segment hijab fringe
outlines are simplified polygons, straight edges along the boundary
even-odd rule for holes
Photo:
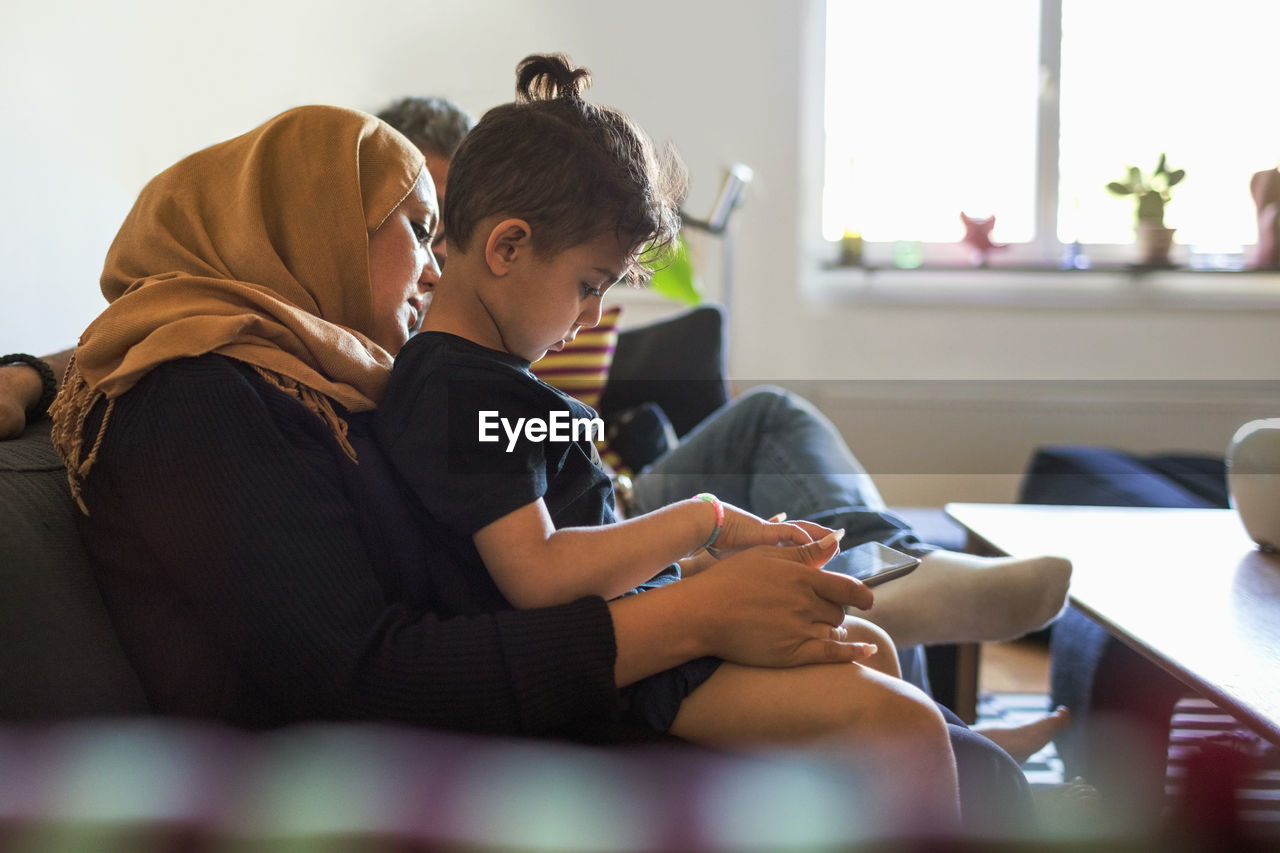
[[[83,485],[98,456],[115,403],[115,399],[108,399],[106,408],[91,445],[86,454],[84,428],[91,410],[106,394],[92,389],[79,370],[73,354],[68,364],[61,389],[48,410],[52,419],[51,442],[66,467],[69,490],[81,512],[88,517],[89,511],[83,499]],[[298,400],[321,419],[332,431],[336,441],[347,457],[358,464],[357,455],[347,436],[349,424],[337,412],[330,398],[287,377],[254,365],[254,369],[270,384]]]
[[[88,517],[89,512],[82,495],[84,482],[97,458],[114,406],[115,400],[109,400],[91,447],[85,454],[84,427],[90,412],[99,400],[105,397],[103,392],[94,390],[82,376],[73,353],[68,363],[61,389],[49,409],[52,420],[51,437],[52,443],[66,467],[69,490],[81,512]]]
[[[348,439],[348,422],[334,410],[334,404],[331,398],[284,375],[268,370],[256,365],[252,365],[257,373],[272,386],[297,399],[307,408],[315,414],[331,429],[338,444],[351,461],[358,464],[357,454]]]

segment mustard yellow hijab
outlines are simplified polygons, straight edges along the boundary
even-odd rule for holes
[[[346,450],[345,424],[332,408],[333,401],[352,412],[373,409],[385,388],[393,358],[367,336],[373,322],[367,239],[410,192],[425,167],[421,153],[401,135],[373,116],[337,107],[310,106],[290,110],[243,135],[195,153],[156,176],[144,188],[107,254],[100,288],[110,304],[81,336],[73,364],[53,408],[55,445],[66,461],[75,495],[96,454],[81,447],[84,419],[98,399],[116,400],[159,363],[215,352],[253,365],[267,378],[299,398],[330,424]]]

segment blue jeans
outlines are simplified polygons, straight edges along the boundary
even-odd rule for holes
[[[784,510],[789,518],[810,520],[832,528],[845,528],[844,549],[873,540],[919,556],[935,548],[920,541],[906,523],[889,512],[869,475],[857,461],[834,426],[808,401],[782,389],[761,387],[744,394],[717,410],[683,438],[680,444],[634,477],[634,508],[637,513],[648,512],[706,490],[726,501],[765,518]],[[904,678],[928,691],[922,648],[916,647],[898,650]],[[839,554],[828,567],[838,569]]]
[[[828,419],[806,400],[780,389],[766,387],[754,389],[722,407],[682,439],[679,445],[634,477],[635,511],[647,512],[707,490],[726,501],[765,518],[784,510],[791,519],[805,519],[847,531],[842,544],[846,549],[872,540],[921,556],[934,548],[920,541],[906,523],[886,511],[885,504],[872,481]]]

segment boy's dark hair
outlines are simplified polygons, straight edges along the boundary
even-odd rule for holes
[[[620,111],[584,102],[581,92],[590,82],[589,70],[572,67],[565,55],[531,55],[517,65],[516,101],[489,110],[462,143],[451,162],[449,203],[444,212],[445,231],[454,245],[467,247],[481,219],[494,215],[509,215],[527,220],[533,230],[533,248],[543,256],[580,244],[612,229],[627,246],[645,249],[625,273],[633,281],[672,244],[680,228],[679,207],[686,187],[686,173],[678,158],[670,150],[660,159],[647,135]]]
[[[475,119],[468,113],[452,101],[439,97],[404,97],[392,103],[378,113],[377,117],[386,122],[405,136],[418,148],[446,159],[451,158],[463,140],[475,124]]]

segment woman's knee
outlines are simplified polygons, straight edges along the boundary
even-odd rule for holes
[[[947,741],[949,737],[946,720],[935,702],[925,693],[913,685],[895,678],[888,680],[888,684],[882,686],[880,700],[872,704],[873,714],[872,726],[881,730],[916,737],[928,736],[933,740]]]
[[[901,678],[901,668],[898,658],[896,646],[887,632],[878,625],[857,617],[850,616],[845,618],[844,627],[849,642],[874,644],[878,650],[869,658],[861,663],[884,674],[897,678]]]
[[[935,731],[944,747],[947,738],[945,723],[935,704],[921,691],[907,683],[864,666],[849,664],[828,664],[788,669],[763,669],[724,663],[712,676],[684,700],[671,731],[678,736],[695,741],[720,742],[746,741],[777,742],[830,739],[857,750],[883,742],[895,743],[895,749],[935,749],[941,747],[928,734]]]
[[[846,616],[843,626],[850,641],[872,643],[893,648],[893,641],[886,631],[879,626],[865,619],[854,616]]]

